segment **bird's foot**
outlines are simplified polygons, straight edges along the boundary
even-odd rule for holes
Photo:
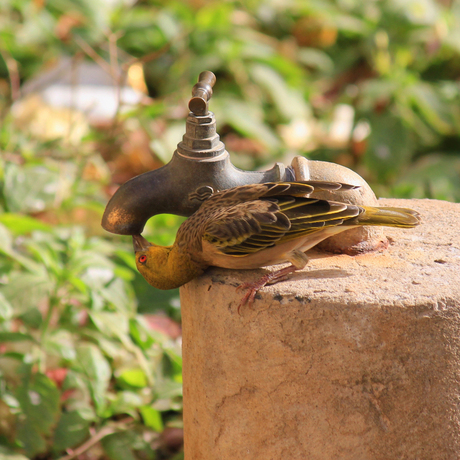
[[[282,280],[286,279],[287,275],[297,270],[297,268],[292,265],[282,269],[268,273],[256,281],[251,283],[244,283],[238,286],[236,290],[247,290],[246,294],[244,295],[239,304],[237,310],[239,315],[241,307],[245,305],[252,306],[256,295],[258,291],[262,288],[267,285],[274,284]]]

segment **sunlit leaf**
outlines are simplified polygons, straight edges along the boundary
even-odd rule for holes
[[[106,406],[106,393],[111,375],[111,370],[107,361],[98,348],[91,344],[83,344],[77,347],[77,358],[80,365],[82,373],[86,376],[86,382],[90,391],[98,413],[102,414]]]
[[[120,279],[115,279],[111,282],[100,291],[104,299],[108,301],[110,304],[114,305],[117,310],[122,311],[132,311],[133,303],[130,299],[127,290],[127,285]]]
[[[309,67],[315,68],[327,74],[333,71],[334,67],[334,63],[332,59],[324,52],[320,50],[313,48],[301,48],[298,53],[298,57],[300,62]]]
[[[9,276],[8,283],[0,288],[0,291],[12,306],[16,315],[26,312],[29,309],[35,307],[44,299],[48,297],[54,286],[54,282],[49,278],[48,273],[44,272],[38,274],[19,272],[14,272]]]
[[[163,432],[164,427],[160,412],[151,406],[143,406],[139,409],[145,425],[151,428],[157,432]]]
[[[443,134],[450,134],[452,131],[452,121],[449,115],[449,104],[443,101],[440,96],[432,86],[426,83],[419,83],[408,88],[413,104],[418,108],[432,127]]]
[[[251,67],[251,75],[261,87],[264,87],[269,93],[272,99],[283,118],[287,120],[295,119],[305,119],[309,116],[310,112],[309,108],[301,92],[296,89],[289,88],[283,78],[271,68],[264,65],[256,64]]]
[[[8,228],[13,234],[17,235],[21,235],[29,233],[35,230],[47,231],[51,231],[51,227],[43,222],[34,218],[24,215],[17,214],[11,213],[0,214],[0,222]]]
[[[59,189],[59,175],[57,171],[53,171],[43,166],[25,166],[22,168],[14,164],[9,164],[5,169],[5,198],[9,211],[14,212],[35,212],[44,210],[54,203]]]
[[[48,335],[45,344],[47,352],[51,355],[57,356],[65,360],[72,361],[76,358],[75,341],[74,335],[68,331],[64,329],[57,329]]]
[[[129,320],[129,330],[132,337],[135,343],[144,350],[149,349],[154,342],[154,339],[145,326],[145,325],[140,322],[137,317]]]
[[[10,303],[0,291],[0,321],[5,321],[10,319],[13,315],[13,309]]]
[[[117,392],[116,399],[111,402],[109,410],[113,415],[126,414],[130,415],[134,418],[138,418],[138,408],[144,404],[143,398],[138,392],[123,390]]]
[[[0,459],[5,460],[30,460],[25,456],[21,454],[17,453],[16,453],[12,450],[0,445]]]
[[[0,250],[8,254],[12,252],[13,239],[11,234],[7,227],[2,224],[0,224]]]
[[[91,318],[94,323],[99,330],[105,335],[118,338],[123,341],[129,340],[127,338],[129,331],[129,321],[128,316],[122,313],[118,312],[95,311],[90,313]]]
[[[231,125],[235,129],[242,134],[256,139],[263,143],[269,150],[275,150],[280,146],[280,142],[273,132],[261,119],[262,118],[256,107],[244,102],[236,100],[222,100],[218,101],[223,105],[215,110],[219,110],[219,115],[221,122],[225,121]]]
[[[147,379],[145,373],[140,369],[126,369],[118,376],[117,380],[120,385],[125,388],[133,387],[134,388],[144,388],[147,384]]]
[[[182,396],[182,386],[181,382],[176,382],[168,380],[169,381],[159,382],[156,388],[157,394],[159,399],[167,399]]]

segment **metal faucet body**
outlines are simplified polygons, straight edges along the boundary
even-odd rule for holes
[[[324,180],[359,185],[358,189],[343,193],[320,192],[313,196],[320,199],[326,199],[355,204],[377,205],[377,201],[372,189],[359,175],[347,168],[332,163],[317,161],[310,161],[303,157],[295,157],[289,167],[277,162],[271,169],[264,171],[245,171],[237,168],[230,162],[230,156],[216,131],[216,121],[213,113],[208,110],[208,102],[212,95],[212,88],[216,80],[212,72],[207,71],[200,74],[198,83],[194,86],[189,104],[190,112],[186,122],[186,132],[168,164],[158,169],[144,173],[128,181],[119,188],[107,204],[102,220],[102,227],[109,232],[124,235],[137,235],[142,233],[146,223],[152,216],[163,213],[190,216],[199,208],[203,201],[214,192],[247,184],[296,180]],[[333,252],[343,252],[351,254],[365,252],[383,247],[388,243],[380,228],[372,227],[361,227],[344,232],[321,243],[324,249]]]
[[[156,214],[165,213],[188,216],[194,213],[209,194],[216,191],[246,184],[293,179],[295,177],[279,162],[272,169],[265,171],[244,171],[235,167],[230,160],[230,156],[216,131],[216,121],[213,113],[208,110],[208,102],[212,95],[212,88],[216,80],[214,74],[208,71],[200,74],[198,83],[193,87],[191,100],[189,102],[190,113],[186,121],[186,132],[168,164],[160,168],[140,175],[128,181],[119,188],[108,203],[102,219],[102,226],[109,232],[126,235],[140,234],[149,218]]]
[[[277,163],[272,169],[265,171],[244,171],[237,168],[231,163],[229,154],[225,149],[219,156],[202,159],[186,156],[180,153],[178,148],[168,164],[158,169],[147,172],[131,179],[121,186],[110,200],[103,215],[102,224],[103,228],[110,232],[125,235],[141,234],[148,219],[157,214],[166,213],[184,216],[190,216],[198,209],[208,194],[233,187],[246,184],[286,180],[286,168],[281,163]]]

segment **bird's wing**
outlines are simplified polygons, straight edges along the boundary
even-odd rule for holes
[[[295,182],[270,182],[258,184],[250,184],[236,187],[218,192],[211,197],[212,200],[224,201],[233,203],[242,202],[246,202],[257,199],[279,196],[307,197],[316,190],[338,191],[336,190],[346,191],[359,188],[359,186],[352,185],[335,182],[321,181],[299,181]]]
[[[332,201],[307,199],[303,198],[293,198],[289,200],[286,199],[279,203],[280,211],[284,213],[289,220],[291,224],[289,231],[281,238],[278,243],[283,243],[290,240],[303,237],[307,235],[329,227],[335,227],[343,224],[364,212],[361,207]]]
[[[277,241],[285,235],[291,225],[288,219],[279,209],[278,203],[262,200],[236,204],[222,208],[206,226],[203,233],[203,240],[208,241],[221,253],[231,255],[239,255],[243,256],[275,245]]]
[[[300,238],[328,227],[340,225],[347,219],[357,216],[361,212],[359,207],[321,200],[299,197],[278,195],[273,197],[223,207],[208,223],[203,233],[203,240],[210,242],[220,253],[236,256],[245,256],[296,238]]]

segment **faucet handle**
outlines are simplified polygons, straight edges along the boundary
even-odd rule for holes
[[[216,81],[216,76],[210,71],[205,71],[199,74],[198,84],[197,82],[192,89],[192,97],[189,102],[189,108],[191,112],[195,115],[200,116],[207,115],[208,111],[208,102],[211,97],[213,93],[212,88]]]

